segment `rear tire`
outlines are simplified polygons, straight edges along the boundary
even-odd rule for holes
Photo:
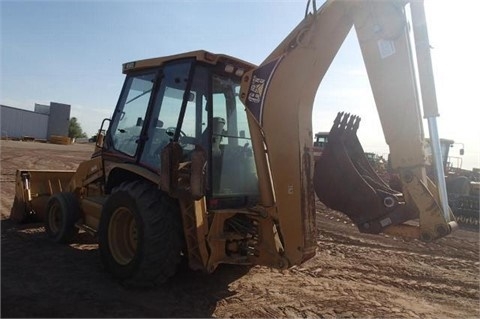
[[[183,240],[180,211],[177,204],[171,199],[159,191],[154,185],[141,181],[136,181],[129,183],[124,183],[114,189],[104,205],[99,226],[99,247],[101,259],[104,266],[113,276],[128,286],[150,286],[162,283],[174,275],[180,262]]]
[[[47,213],[45,223],[45,228],[48,235],[54,242],[61,243],[70,243],[74,237],[78,232],[78,228],[75,227],[75,222],[80,218],[80,208],[77,199],[73,193],[64,192],[62,193],[58,193],[52,196],[48,202],[47,207]]]

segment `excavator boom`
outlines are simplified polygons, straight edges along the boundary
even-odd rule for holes
[[[417,84],[415,78],[415,67],[407,17],[409,1],[328,1],[318,10],[308,14],[305,18],[259,67],[245,74],[240,97],[247,106],[260,185],[262,205],[272,211],[277,221],[288,259],[293,263],[307,258],[314,244],[313,236],[315,207],[313,184],[319,198],[334,208],[342,210],[356,222],[360,230],[374,233],[389,232],[429,240],[449,234],[453,225],[451,212],[443,213],[437,188],[427,177],[425,171],[424,136]],[[342,114],[335,122],[327,147],[315,168],[315,181],[313,181],[314,172],[311,118],[315,94],[332,61],[353,26],[357,35],[386,140],[390,148],[393,166],[400,171],[403,194],[393,191],[379,179],[369,167],[355,133],[360,119]],[[399,224],[419,216],[420,227],[412,227]],[[419,87],[434,87],[432,82]],[[434,81],[424,77],[423,81]]]

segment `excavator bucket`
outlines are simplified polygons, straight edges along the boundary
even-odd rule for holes
[[[320,158],[315,162],[314,181],[314,188],[319,199],[330,208],[343,212],[355,223],[361,232],[372,233],[380,233],[388,226],[400,224],[415,217],[410,210],[406,209],[405,201],[402,194],[390,188],[378,175],[372,167],[366,157],[363,149],[356,135],[360,121],[360,117],[343,113],[338,113],[328,137],[328,142]]]
[[[46,207],[50,196],[56,193],[68,190],[69,182],[76,171],[30,170],[24,170],[20,169],[16,171],[15,194],[14,202],[11,211],[10,218],[17,222],[44,221],[46,213]]]

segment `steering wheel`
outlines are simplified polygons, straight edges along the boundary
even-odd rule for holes
[[[175,127],[170,127],[166,128],[166,129],[165,133],[171,137],[173,137],[177,128]],[[181,129],[180,132],[180,136],[186,136],[186,135]]]
[[[174,135],[176,130],[176,127],[168,127],[167,129],[166,127],[165,134],[166,134],[171,138],[173,138]],[[168,144],[166,143],[162,143],[153,153],[155,157],[160,157],[161,152],[163,148]],[[181,129],[180,132],[180,137],[185,137],[186,135]],[[180,141],[178,141],[181,147],[183,148],[185,144],[181,142],[181,139],[178,140]]]

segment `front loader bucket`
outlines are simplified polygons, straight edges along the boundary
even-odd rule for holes
[[[330,208],[343,212],[355,223],[361,232],[374,233],[380,233],[388,226],[399,224],[416,217],[406,209],[405,201],[402,194],[390,188],[377,174],[371,166],[366,157],[356,134],[360,121],[359,117],[342,113],[338,113],[328,137],[328,142],[320,158],[315,162],[314,183],[315,191],[319,199]]]
[[[32,170],[17,170],[16,175],[15,196],[10,216],[11,219],[17,222],[42,221],[45,219],[46,211],[46,206],[51,195],[64,191],[68,191],[68,186],[75,171]]]

